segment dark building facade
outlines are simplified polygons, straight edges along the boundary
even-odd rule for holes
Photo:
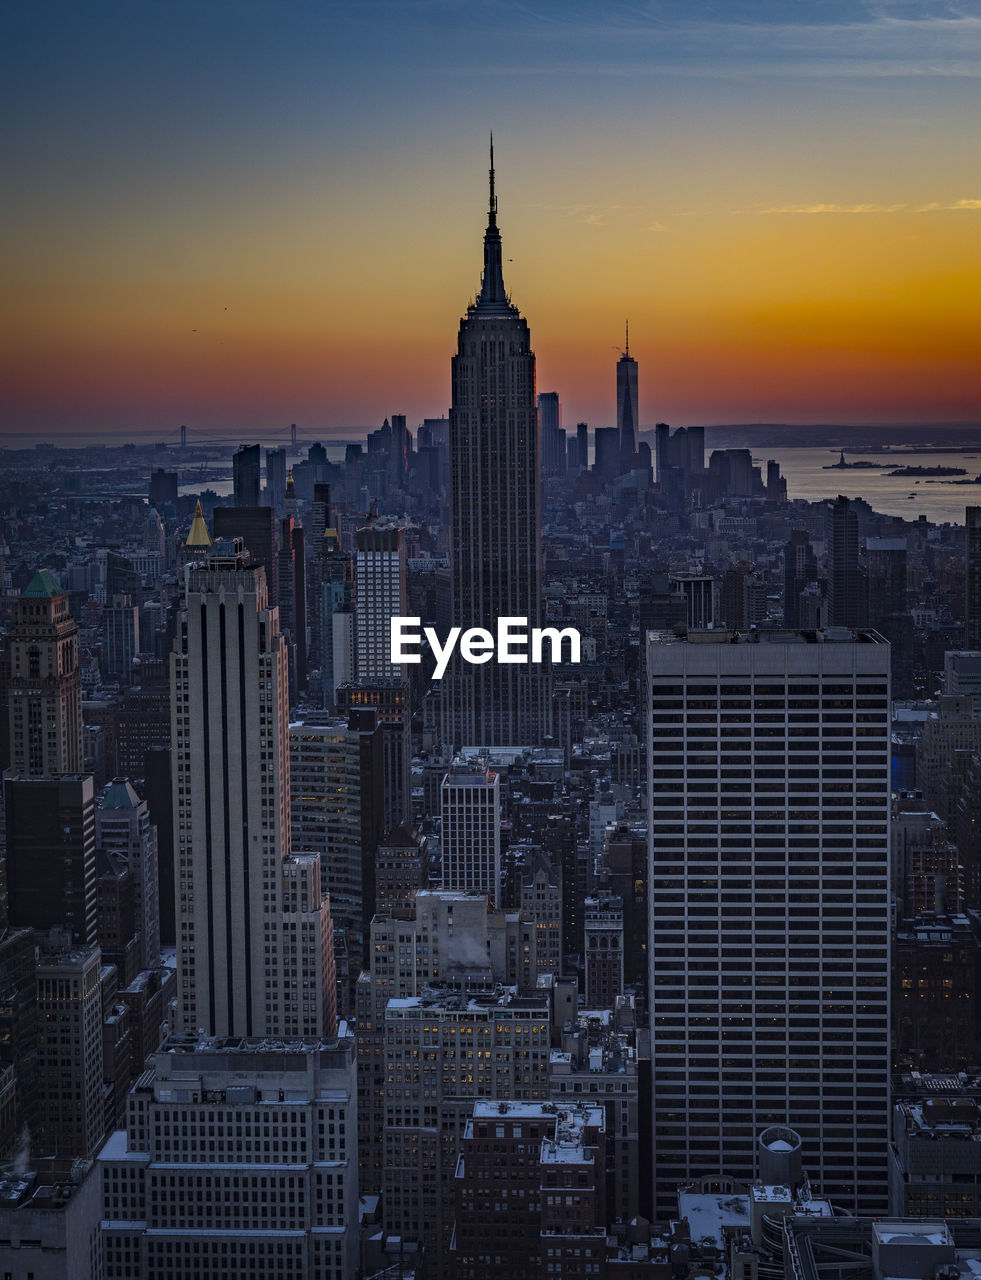
[[[354,709],[373,708],[377,714],[381,735],[383,758],[383,806],[380,834],[387,834],[410,817],[411,787],[411,710],[408,685],[405,681],[380,679],[361,683],[341,685],[336,691],[337,708],[345,715]]]
[[[848,498],[839,495],[829,509],[827,525],[829,622],[834,626],[855,627],[865,625],[867,613],[863,591],[864,579],[860,571],[858,554],[859,542],[858,517]]]
[[[800,595],[809,584],[817,581],[817,563],[807,530],[793,529],[784,550],[784,610],[783,619],[785,627],[796,629],[802,625]]]
[[[968,651],[981,649],[981,507],[973,506],[966,508],[965,533],[965,647]]]
[[[868,624],[889,640],[891,647],[891,688],[893,698],[909,698],[913,696],[913,669],[914,625],[907,606],[907,541],[900,538],[869,538],[867,542]]]
[[[629,339],[625,349],[617,363],[616,392],[617,396],[617,424],[620,459],[620,466],[623,471],[629,470],[637,449],[639,425],[638,420],[638,362],[629,355]]]
[[[893,1001],[892,1022],[896,1058],[925,1073],[976,1067],[981,1046],[976,1009],[981,968],[981,944],[967,917],[927,917],[901,923],[892,947]]]
[[[40,932],[60,927],[70,933],[74,943],[93,943],[96,937],[95,812],[93,779],[88,775],[67,775],[57,778],[33,778],[11,777],[5,778],[5,799],[7,854],[6,859],[9,921],[14,927],[28,927]]]
[[[558,392],[543,392],[538,397],[540,420],[543,477],[552,477],[564,475],[566,470],[566,433],[561,427],[561,407]]]
[[[233,489],[236,507],[259,507],[260,493],[261,450],[259,445],[241,447],[233,456]]]
[[[498,228],[492,150],[488,225],[484,237],[484,267],[480,291],[461,322],[457,352],[452,361],[452,405],[450,413],[452,623],[463,628],[484,627],[496,632],[498,617],[527,617],[529,627],[541,626],[541,467],[534,356],[527,322],[508,298],[503,281],[501,235]],[[449,745],[539,745],[549,729],[548,669],[541,665],[459,663],[442,681],[444,740]]]
[[[214,511],[214,538],[242,539],[246,550],[252,555],[253,559],[265,569],[267,589],[270,603],[275,604],[279,601],[278,560],[276,545],[275,512],[272,507],[256,505],[250,506],[216,507]]]

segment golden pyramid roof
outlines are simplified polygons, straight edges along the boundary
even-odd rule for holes
[[[198,499],[194,516],[184,546],[206,548],[211,546],[213,541],[206,524],[201,507],[200,501]]]

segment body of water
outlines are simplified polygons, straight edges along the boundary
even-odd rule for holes
[[[767,459],[776,459],[787,481],[788,498],[816,501],[841,495],[851,498],[863,498],[878,512],[914,521],[923,514],[932,523],[964,523],[966,505],[981,505],[981,485],[949,483],[953,480],[973,478],[981,473],[981,443],[980,439],[976,449],[968,448],[962,453],[945,451],[899,452],[889,455],[873,453],[846,453],[846,461],[870,461],[876,464],[875,468],[824,470],[827,465],[838,462],[840,452],[826,448],[775,448],[753,453],[754,464],[761,467],[765,479]],[[892,477],[888,472],[903,466],[931,467],[938,466],[965,468],[964,477]]]

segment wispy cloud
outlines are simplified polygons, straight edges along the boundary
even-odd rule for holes
[[[753,210],[732,210],[733,215],[747,215],[766,216],[770,215],[869,214],[890,214],[904,212],[926,213],[941,211],[981,211],[981,198],[963,198],[950,203],[930,202],[917,206],[911,206],[905,203],[882,204],[874,203],[845,204],[830,202],[806,204],[788,204]]]
[[[634,210],[637,206],[627,206],[616,203],[571,203],[523,202],[520,207],[528,209],[540,209],[555,213],[562,217],[591,226],[603,226],[607,224],[611,215],[621,212]]]
[[[953,211],[981,211],[981,199],[969,198],[963,198],[949,204],[934,202],[928,203],[918,207],[916,212]]]
[[[656,221],[648,226],[647,230],[654,232],[670,232],[671,229],[659,221]]]
[[[907,206],[902,203],[888,205],[868,203],[853,204],[819,203],[817,204],[793,204],[766,208],[756,211],[763,215],[805,214],[887,214],[903,211]]]

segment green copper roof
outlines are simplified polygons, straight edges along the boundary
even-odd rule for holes
[[[39,570],[22,593],[22,598],[49,599],[64,594],[63,589],[53,574],[47,569]]]
[[[99,808],[104,809],[126,809],[139,807],[139,798],[127,778],[117,777],[109,784]]]

